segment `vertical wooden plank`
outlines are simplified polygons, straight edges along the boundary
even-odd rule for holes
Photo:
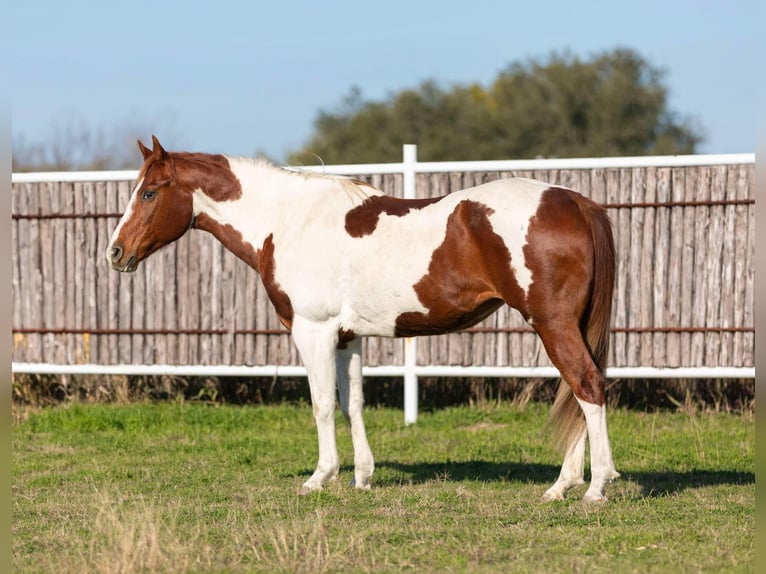
[[[49,219],[41,221],[41,231],[45,229],[46,240],[42,245],[42,250],[48,254],[48,262],[43,268],[44,297],[43,301],[44,313],[46,318],[45,327],[54,328],[59,326],[61,322],[59,314],[56,310],[56,301],[57,287],[55,279],[60,269],[60,265],[55,258],[59,251],[56,245],[57,236],[56,231],[58,220],[54,219]],[[42,211],[47,214],[54,214],[58,209],[58,191],[59,183],[46,184],[46,193],[42,198],[46,205]],[[44,336],[46,362],[55,363],[59,361],[58,354],[57,336],[49,333]]]
[[[65,219],[61,221],[62,235],[60,240],[66,263],[64,267],[59,304],[63,321],[63,325],[69,328],[73,328],[75,324],[75,294],[76,288],[79,284],[74,258],[77,250],[74,227],[75,219]],[[82,337],[78,335],[65,335],[62,340],[64,360],[66,364],[77,364],[77,353]],[[70,183],[61,189],[59,212],[70,215],[74,213],[74,184]]]
[[[145,324],[149,330],[160,331],[164,328],[164,277],[163,269],[164,261],[162,254],[158,253],[144,261],[144,267],[145,291],[147,295],[145,302],[146,315]],[[168,336],[163,334],[154,334],[146,339],[147,344],[151,344],[151,364],[168,364],[168,357],[167,348]]]
[[[380,337],[368,337],[363,347],[363,365],[370,366],[376,366],[380,364]]]
[[[235,330],[240,331],[247,328],[247,310],[249,297],[247,279],[249,267],[242,262],[238,260],[234,268],[234,290],[235,314],[233,323]],[[246,360],[246,353],[245,355],[248,335],[238,334],[233,335],[233,364],[238,365],[245,364]]]
[[[239,290],[240,275],[239,261],[234,258],[231,253],[227,252],[226,256],[227,260],[236,261],[236,263],[231,263],[231,267],[229,283],[231,288],[230,295],[227,296],[228,310],[228,319],[226,322],[226,327],[229,331],[228,342],[230,357],[228,364],[233,365],[240,364],[240,345],[244,340],[242,336],[235,334],[236,330],[240,329],[243,324],[241,319],[243,298],[242,294]]]
[[[427,365],[432,364],[430,359],[431,355],[431,342],[430,338],[426,337],[417,337],[416,352],[416,363],[419,365]]]
[[[41,276],[41,322],[40,326],[44,328],[55,328],[56,315],[53,304],[54,298],[54,282],[44,278],[53,277],[53,246],[52,219],[42,219],[39,223],[39,233],[40,249],[39,272]],[[52,213],[51,198],[51,187],[56,184],[47,183],[40,187],[39,202],[39,210],[43,215]],[[53,349],[54,343],[52,334],[42,334],[42,357],[44,362],[55,362]]]
[[[84,256],[87,252],[87,245],[88,241],[86,236],[87,226],[86,220],[79,217],[73,221],[72,268],[74,272],[74,278],[70,288],[72,292],[71,298],[74,311],[74,319],[72,324],[73,328],[90,329],[96,325],[89,322],[87,299],[87,293],[90,288],[89,282],[91,278]],[[91,351],[92,337],[88,334],[76,338],[74,361],[79,364],[92,362]],[[73,186],[73,212],[81,216],[85,211],[84,185],[80,182],[75,182]]]
[[[707,289],[705,325],[710,328],[715,328],[721,326],[721,299],[726,298],[727,294],[723,292],[721,280],[722,268],[722,259],[724,250],[725,208],[721,206],[711,206],[710,211],[710,222],[707,234],[705,274],[703,280],[707,282]],[[716,366],[721,365],[721,332],[708,332],[704,338],[704,366]],[[722,166],[711,167],[710,197],[711,201],[721,201],[725,199],[727,166]],[[731,285],[726,283],[727,288]]]
[[[735,250],[733,286],[733,324],[738,327],[745,327],[744,319],[746,303],[746,252],[749,247],[747,231],[748,217],[748,205],[736,205],[735,210]],[[745,172],[743,166],[738,166],[736,170],[732,169],[730,176],[731,194],[738,200],[747,199],[747,190],[745,184]],[[743,366],[742,360],[744,355],[745,339],[744,333],[736,332],[733,338],[733,361],[738,366]]]
[[[53,273],[51,277],[55,284],[52,304],[55,308],[57,316],[56,321],[58,327],[67,327],[67,311],[69,306],[66,297],[67,270],[72,264],[67,247],[67,219],[53,219]],[[54,213],[65,213],[66,207],[64,196],[71,195],[72,183],[60,183],[52,187],[52,202],[51,207]],[[59,364],[67,364],[71,362],[67,355],[67,343],[71,335],[56,335],[55,340],[55,361]]]
[[[235,364],[234,357],[234,335],[235,317],[238,315],[237,308],[238,301],[235,293],[235,277],[237,260],[230,252],[226,251],[223,258],[223,272],[222,276],[223,280],[222,290],[223,298],[223,323],[221,327],[226,329],[227,333],[224,337],[224,342],[222,346],[222,356],[223,364],[231,365]]]
[[[27,226],[28,251],[29,263],[25,276],[28,292],[26,299],[27,309],[27,320],[30,327],[42,327],[42,315],[41,311],[42,297],[42,275],[40,269],[40,220],[29,219]],[[40,214],[40,196],[42,184],[30,185],[30,192],[27,198],[27,214]],[[42,362],[44,358],[42,351],[42,336],[37,334],[28,335],[28,347],[34,350],[34,360]]]
[[[743,319],[745,328],[753,328],[755,324],[754,311],[755,285],[754,280],[755,258],[755,205],[747,205],[747,215],[745,261],[746,274],[745,281],[745,296],[744,300],[745,306]],[[746,332],[744,336],[744,344],[742,360],[743,366],[754,366],[755,336],[754,332]],[[753,180],[754,176],[754,165],[743,166],[743,184],[749,199],[754,199],[755,184]]]
[[[638,280],[633,282],[637,287],[638,324],[645,329],[652,327],[653,307],[653,284],[656,279],[655,274],[654,232],[655,208],[651,207],[635,210],[641,212],[643,217],[640,230],[640,235],[633,243],[639,247],[636,256],[638,260],[639,273]],[[633,196],[635,202],[653,202],[656,197],[656,170],[652,168],[645,169],[633,169]],[[635,337],[637,344],[638,365],[643,366],[653,366],[653,355],[652,333],[643,333]]]
[[[512,350],[513,342],[509,333],[501,332],[489,334],[484,338],[488,343],[488,350],[487,363],[492,365],[499,366],[508,365],[512,363]],[[511,327],[511,313],[508,307],[503,306],[498,311],[494,319],[488,326],[500,329]]]
[[[725,219],[723,235],[723,246],[721,274],[721,282],[724,287],[721,292],[721,307],[720,311],[722,327],[732,327],[736,325],[735,310],[735,303],[737,290],[736,269],[737,261],[740,257],[736,250],[738,218],[737,206],[729,205],[724,209]],[[721,363],[725,365],[733,365],[735,360],[734,342],[738,335],[734,333],[721,333]],[[733,200],[737,198],[737,190],[736,183],[739,166],[726,166],[726,200]]]
[[[27,291],[24,298],[25,313],[26,317],[25,325],[34,328],[39,328],[43,327],[42,304],[42,286],[40,235],[40,219],[27,219],[25,223],[26,233],[26,268],[23,274],[25,284]],[[28,188],[26,208],[26,213],[33,215],[40,215],[40,197],[43,184],[30,184]],[[41,334],[31,334],[26,337],[26,346],[29,351],[29,355],[35,361],[43,362],[44,358],[43,349],[43,338]]]
[[[685,208],[679,207],[672,207],[669,216],[670,250],[668,260],[668,270],[666,327],[681,327],[681,287],[684,257]],[[681,344],[683,336],[679,333],[668,333],[666,339],[667,344],[666,357],[668,367],[678,367],[683,365]],[[684,201],[686,172],[685,168],[672,168],[670,183],[670,200],[676,202]]]
[[[24,327],[23,320],[23,307],[20,298],[22,292],[21,275],[21,268],[20,264],[22,255],[20,233],[20,220],[16,219],[11,219],[11,243],[12,247],[11,254],[12,279],[11,288],[12,298],[11,302],[12,306],[12,331]],[[23,346],[26,338],[22,335],[14,335],[13,340],[12,357],[12,361],[18,361],[17,350],[17,346]],[[19,213],[15,210],[16,206],[15,201],[16,190],[13,189],[14,204],[12,208],[12,214]]]
[[[690,292],[692,296],[692,306],[691,325],[695,327],[705,327],[705,322],[708,292],[708,286],[705,276],[707,268],[707,235],[710,229],[711,217],[711,207],[696,207],[695,211],[694,232],[693,287]],[[710,199],[711,172],[709,167],[698,167],[693,170],[697,173],[695,197],[697,201],[705,201]],[[692,333],[690,361],[692,365],[699,366],[704,365],[705,354],[704,349],[705,337],[704,333]]]
[[[163,261],[162,276],[163,285],[162,290],[164,307],[163,320],[163,329],[172,330],[176,329],[178,325],[178,301],[177,303],[178,291],[176,281],[176,271],[177,267],[176,260],[178,253],[176,243],[158,252],[154,257],[161,256]],[[168,364],[174,365],[178,364],[178,342],[179,336],[174,333],[165,336],[167,342],[166,345],[167,360]]]
[[[630,208],[621,208],[617,211],[616,222],[615,244],[617,252],[617,279],[615,288],[614,311],[614,327],[628,327],[629,315],[628,283],[630,282],[629,272],[630,236]],[[607,194],[609,203],[624,204],[629,202],[630,188],[623,178],[620,169],[610,169],[607,173]],[[627,344],[628,340],[626,333],[616,333],[614,339],[614,359],[613,366],[629,366]]]
[[[92,268],[90,303],[92,310],[93,325],[102,329],[119,328],[119,302],[121,282],[120,274],[113,271],[105,265],[96,264],[99,253],[103,253],[102,248],[106,246],[111,234],[107,221],[103,219],[92,219],[88,230],[89,236],[86,264]],[[108,212],[106,193],[106,184],[102,182],[84,182],[86,205],[86,213],[95,214]],[[97,338],[95,363],[104,364],[113,364],[122,362],[117,350],[117,337],[113,335],[99,335]]]
[[[191,289],[189,273],[189,232],[174,243],[176,254],[176,266],[175,278],[177,306],[177,329],[186,331],[189,327],[189,311],[191,299]],[[177,350],[176,363],[180,365],[189,365],[189,343],[190,335],[180,333],[177,339]]]
[[[641,284],[646,280],[641,275],[641,251],[645,209],[641,208],[631,208],[629,218],[629,236],[626,241],[628,248],[628,261],[627,270],[629,281],[627,282],[626,301],[627,327],[642,327]],[[638,174],[639,168],[621,170],[621,180],[628,191],[628,202],[637,203],[641,201],[642,191],[642,180]],[[626,337],[627,356],[628,366],[638,366],[641,362],[640,355],[641,335],[630,333]]]
[[[259,279],[258,273],[254,269],[247,267],[247,272],[244,279],[244,288],[246,295],[243,322],[245,329],[255,329],[257,322],[257,312],[256,314],[258,285]],[[245,336],[244,357],[245,364],[256,364],[256,336],[252,335]]]
[[[656,210],[654,233],[654,246],[655,256],[653,290],[653,307],[652,326],[657,327],[666,327],[668,322],[667,316],[668,304],[667,298],[670,278],[670,259],[671,255],[670,240],[671,236],[670,221],[671,208],[661,207]],[[672,173],[670,168],[658,168],[656,172],[656,190],[655,197],[657,202],[669,202],[671,198],[671,181]],[[654,332],[652,339],[654,367],[668,367],[668,338],[666,334]]]
[[[497,365],[497,356],[498,352],[497,343],[498,338],[496,334],[488,333],[483,338],[483,364],[494,366]],[[491,316],[485,321],[485,325],[489,327],[497,327],[505,324],[504,318],[507,312],[506,307],[501,307],[496,313]]]
[[[38,279],[40,255],[39,228],[39,222],[33,219],[26,219],[19,222],[19,241],[20,247],[19,276],[22,290],[19,294],[21,309],[22,323],[24,327],[40,327],[40,284]],[[23,191],[20,192],[18,204],[19,212],[30,215],[39,213],[39,189],[41,184],[23,184]],[[24,337],[24,358],[29,362],[42,361],[40,335],[31,334]]]
[[[695,242],[695,220],[697,216],[696,207],[683,207],[683,239],[679,295],[680,293],[680,308],[679,327],[693,327],[693,306],[694,272]],[[698,171],[694,168],[683,168],[686,173],[684,192],[684,200],[689,201],[696,200],[699,176]],[[693,366],[694,362],[691,353],[691,333],[680,333],[680,346],[681,366]]]
[[[203,238],[204,232],[197,230],[193,230],[188,234],[189,244],[189,259],[188,263],[189,283],[189,297],[187,303],[188,328],[198,330],[200,327],[200,312],[201,300],[206,294],[200,288],[202,280],[200,267],[201,247],[201,239]],[[198,334],[189,337],[188,354],[188,359],[191,364],[196,365],[200,364],[200,354],[199,350],[201,341],[204,336]]]
[[[256,296],[254,328],[264,328],[268,327],[268,315],[271,304],[269,300],[260,278],[258,278]],[[263,365],[268,364],[269,357],[268,352],[270,341],[270,335],[257,335],[255,342],[255,348],[256,364]]]
[[[642,328],[647,329],[653,327],[654,309],[656,303],[654,299],[654,286],[659,279],[658,274],[660,260],[655,250],[655,230],[656,208],[647,206],[644,210],[640,261],[641,275],[640,288],[640,320]],[[643,180],[639,184],[642,189],[640,202],[652,202],[656,201],[657,186],[657,168],[650,167],[642,170]],[[640,366],[656,366],[657,362],[654,356],[653,332],[645,332],[640,335]]]
[[[520,333],[509,333],[505,336],[507,340],[506,349],[506,355],[508,364],[512,366],[530,366],[534,358],[530,352],[529,341]],[[505,306],[502,311],[503,321],[498,325],[502,328],[514,329],[527,325],[520,318],[518,311]]]
[[[199,242],[199,287],[198,291],[199,303],[199,315],[197,324],[201,331],[210,329],[213,306],[213,287],[211,283],[211,278],[213,274],[213,250],[215,239],[209,234],[200,232],[198,236]],[[213,339],[212,335],[201,335],[199,342],[199,354],[198,363],[205,365],[214,364],[212,357],[213,351],[212,347]]]

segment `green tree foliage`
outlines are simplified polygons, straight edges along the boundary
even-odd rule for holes
[[[702,138],[700,130],[689,120],[668,109],[668,90],[663,83],[664,73],[632,50],[617,49],[599,54],[586,61],[569,54],[554,54],[545,59],[510,64],[486,89],[478,84],[456,85],[446,90],[433,81],[426,81],[417,88],[394,93],[384,102],[365,101],[360,90],[354,87],[336,111],[320,111],[315,121],[315,133],[303,149],[290,154],[288,161],[293,164],[315,164],[318,156],[326,163],[358,163],[400,161],[402,143],[417,143],[419,159],[427,161],[607,156],[693,153]]]

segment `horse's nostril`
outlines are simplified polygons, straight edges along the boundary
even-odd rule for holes
[[[116,246],[112,248],[110,253],[110,257],[113,262],[116,262],[120,260],[122,256],[123,251],[120,247]]]

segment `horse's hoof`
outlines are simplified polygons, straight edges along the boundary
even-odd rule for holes
[[[561,501],[565,500],[565,495],[560,492],[556,492],[546,491],[541,498],[542,502]]]
[[[299,489],[298,494],[300,496],[305,496],[314,492],[321,490],[321,487],[317,488],[318,487],[312,487],[305,484]]]
[[[350,481],[350,486],[355,489],[362,490],[371,490],[371,485],[369,479],[357,482],[356,478],[352,477]]]
[[[586,493],[583,497],[583,502],[590,504],[603,504],[607,502],[607,498],[605,495],[597,493],[590,493],[586,492]]]

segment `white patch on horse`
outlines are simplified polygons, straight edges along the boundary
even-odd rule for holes
[[[138,191],[144,183],[144,177],[141,177],[137,182],[131,193],[129,202],[124,213],[113,232],[105,252],[105,255],[108,262],[112,262],[110,253],[114,244],[119,236],[122,229],[126,221],[130,220],[133,215],[134,207],[137,201]]]
[[[449,216],[462,198],[450,195],[437,202],[419,209],[413,209],[403,216],[391,215],[381,211],[374,232],[362,237],[353,237],[345,233],[344,252],[348,254],[348,262],[344,270],[344,282],[348,287],[349,307],[354,310],[356,315],[354,331],[360,334],[390,336],[395,333],[396,319],[405,312],[418,312],[426,314],[430,311],[420,300],[414,287],[428,273],[433,254],[445,239]]]
[[[577,398],[578,402],[582,409],[586,419],[587,432],[590,438],[591,468],[591,483],[584,497],[585,501],[600,502],[607,501],[604,492],[606,484],[621,475],[615,470],[607,431],[606,410],[605,405],[592,404]]]
[[[269,233],[263,228],[254,224],[254,214],[259,215],[258,220],[263,221],[262,216],[268,216],[270,209],[268,201],[269,193],[253,193],[254,189],[261,187],[265,190],[274,187],[268,175],[273,169],[267,167],[265,163],[246,158],[227,157],[231,170],[239,180],[242,188],[242,194],[240,198],[232,200],[215,201],[200,188],[193,190],[193,212],[195,216],[204,213],[223,225],[230,225],[237,231],[241,233],[243,239],[256,249],[260,248]]]
[[[527,242],[527,233],[530,221],[536,214],[542,193],[549,188],[550,184],[524,178],[508,178],[494,181],[477,189],[476,200],[480,201],[484,192],[491,194],[492,199],[486,202],[493,211],[489,218],[494,232],[503,238],[511,258],[511,267],[517,282],[526,295],[532,282],[532,272],[526,264],[523,249]]]

